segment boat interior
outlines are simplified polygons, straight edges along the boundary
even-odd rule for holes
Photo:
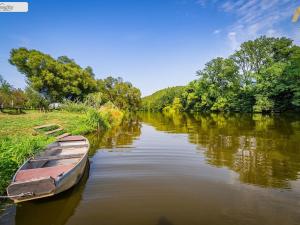
[[[47,149],[40,154],[33,158],[29,160],[22,166],[18,172],[15,177],[15,182],[31,180],[32,179],[37,179],[43,177],[52,177],[55,179],[72,169],[82,158],[86,154],[88,150],[88,145],[87,141],[84,137],[80,136],[68,136],[48,146]]]

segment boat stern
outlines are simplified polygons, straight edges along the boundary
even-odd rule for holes
[[[28,200],[36,199],[53,195],[55,191],[56,186],[55,184],[55,180],[51,177],[45,177],[43,178],[35,179],[27,181],[23,181],[13,182],[8,186],[7,191],[7,195],[15,202],[27,201]]]

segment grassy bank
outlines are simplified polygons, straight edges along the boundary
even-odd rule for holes
[[[24,114],[18,115],[0,114],[0,193],[4,192],[13,175],[17,169],[24,161],[38,152],[44,147],[55,140],[55,138],[50,136],[50,137],[38,132],[33,129],[34,126],[45,124],[60,124],[64,129],[64,131],[72,134],[85,134],[100,129],[106,129],[111,127],[120,123],[123,115],[119,110],[106,108],[103,108],[99,110],[90,109],[85,112],[79,112],[57,111],[45,113],[34,111],[29,111]]]

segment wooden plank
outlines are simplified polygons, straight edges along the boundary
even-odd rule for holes
[[[88,144],[84,144],[80,145],[72,145],[60,146],[51,148],[50,150],[64,149],[73,148],[85,148],[89,146]]]
[[[55,133],[59,131],[63,130],[63,128],[59,128],[54,130],[52,130],[44,133],[47,135]]]
[[[64,134],[57,136],[56,139],[59,140],[66,137],[70,135],[70,133],[64,133]]]
[[[54,126],[60,126],[56,124],[44,124],[46,125],[35,126],[34,129],[40,129],[49,127]]]
[[[84,141],[86,140],[85,137],[84,137],[80,135],[71,135],[73,136],[68,136],[63,138],[60,140],[58,141],[61,142],[65,142],[80,141]]]
[[[63,155],[54,156],[40,157],[35,158],[30,160],[31,162],[42,161],[58,160],[63,159],[81,158],[84,154],[82,152],[81,154],[77,154]]]

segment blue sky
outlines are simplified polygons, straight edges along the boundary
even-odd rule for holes
[[[195,71],[202,68],[207,61],[218,56],[228,57],[238,47],[241,42],[263,35],[274,36],[286,36],[291,38],[300,45],[300,23],[291,23],[291,17],[296,7],[300,5],[300,1],[286,0],[224,0],[98,0],[73,1],[61,0],[31,0],[29,4],[29,13],[0,13],[0,74],[8,81],[16,87],[24,88],[26,84],[24,76],[8,63],[9,53],[12,48],[22,47],[33,48],[49,54],[55,57],[66,55],[83,67],[92,66],[98,78],[103,78],[109,75],[122,77],[141,89],[143,96],[148,95],[162,88],[178,85],[184,85],[196,78]]]

